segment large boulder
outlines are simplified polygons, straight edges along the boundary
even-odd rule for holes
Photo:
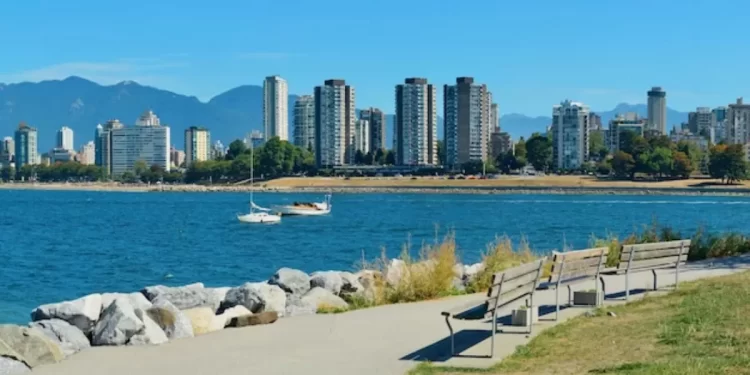
[[[373,300],[377,299],[378,293],[378,287],[382,285],[382,281],[383,277],[381,273],[377,271],[368,270],[364,270],[357,273],[358,279],[363,288],[362,294],[366,299]]]
[[[212,332],[216,330],[215,317],[214,311],[208,307],[199,307],[182,311],[190,321],[192,326],[193,332],[195,336],[201,335]]]
[[[312,300],[308,299],[303,301],[301,296],[292,295],[290,294],[287,299],[284,316],[289,317],[299,316],[304,315],[309,315],[316,314],[317,310],[317,307]]]
[[[166,299],[158,298],[153,301],[153,306],[147,312],[149,316],[165,333],[169,339],[177,339],[190,337],[194,336],[191,320],[181,311]]]
[[[393,286],[398,285],[406,273],[406,266],[405,262],[399,259],[392,259],[390,263],[387,267],[385,273],[385,280],[388,285]]]
[[[316,272],[310,275],[310,284],[311,288],[320,287],[325,289],[336,295],[340,294],[343,285],[343,281],[342,277],[340,273],[335,271],[326,271],[322,272]]]
[[[301,298],[302,305],[305,306],[311,305],[315,307],[316,312],[320,309],[324,308],[345,309],[349,307],[346,301],[345,301],[340,297],[332,293],[328,290],[320,287],[316,287],[312,289]]]
[[[69,356],[74,354],[91,346],[89,340],[81,330],[65,321],[58,319],[53,319],[49,320],[43,320],[30,323],[29,326],[40,331],[59,346],[65,356]]]
[[[0,325],[0,344],[0,356],[13,358],[13,359],[24,362],[28,367],[32,368],[46,364],[53,364],[63,360],[65,356],[59,346],[41,332],[33,328],[10,325]]]
[[[254,313],[265,311],[276,311],[283,315],[287,301],[287,295],[281,287],[265,283],[246,283],[241,286],[232,289],[228,291],[224,300],[221,310],[240,305],[245,307],[249,310]]]
[[[33,310],[31,314],[32,321],[55,319],[60,319],[65,321],[78,328],[83,332],[87,334],[91,331],[96,323],[99,319],[102,309],[102,298],[101,294],[93,294],[79,298],[75,300],[58,303],[42,305]]]
[[[479,273],[483,271],[485,267],[483,263],[476,263],[471,265],[465,265],[463,268],[463,274],[462,279],[467,283],[475,278]]]
[[[364,286],[359,282],[359,277],[350,272],[340,272],[339,274],[342,280],[342,285],[340,293],[342,295],[348,295],[360,293],[364,291]]]
[[[22,361],[15,360],[11,358],[3,357],[0,356],[0,375],[9,375],[26,374],[32,372]]]
[[[222,314],[216,315],[214,322],[214,329],[222,329],[227,326],[232,319],[237,317],[253,315],[253,313],[243,305],[238,305],[224,310]]]
[[[96,346],[107,345],[123,345],[129,342],[132,337],[142,332],[145,326],[142,320],[136,315],[135,310],[127,298],[117,298],[103,312],[92,333],[91,343]]]
[[[283,289],[287,293],[301,296],[310,290],[310,277],[302,271],[288,268],[281,268],[271,277],[268,283],[273,285],[277,285]]]
[[[264,324],[270,324],[275,322],[279,317],[277,312],[263,312],[258,314],[252,315],[245,315],[232,318],[228,323],[228,327],[241,327]]]
[[[229,287],[220,287],[218,288],[207,288],[214,294],[214,298],[220,303],[224,301],[228,292],[233,288]]]
[[[210,289],[204,287],[202,283],[197,283],[179,287],[169,287],[161,285],[146,287],[141,292],[150,302],[158,298],[165,298],[177,307],[182,310],[200,307],[209,307],[216,311],[221,303],[216,294]]]
[[[108,307],[115,299],[120,298],[126,298],[135,309],[147,310],[153,305],[142,293],[138,292],[134,292],[130,293],[102,293],[102,311]]]
[[[143,330],[132,336],[127,344],[130,345],[160,345],[169,341],[166,334],[158,324],[153,320],[151,318],[146,311],[137,308],[135,311],[136,316],[143,322],[144,326]]]

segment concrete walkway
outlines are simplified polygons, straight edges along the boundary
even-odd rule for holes
[[[455,321],[454,327],[459,337],[456,344],[462,356],[449,358],[448,332],[441,311],[483,299],[479,294],[417,303],[385,306],[342,314],[308,316],[283,319],[271,325],[226,330],[204,336],[176,341],[157,347],[98,347],[82,352],[58,364],[37,368],[33,374],[78,375],[85,374],[142,375],[198,374],[202,375],[291,374],[358,374],[362,375],[403,374],[421,361],[430,360],[438,364],[457,366],[488,367],[512,353],[517,346],[528,342],[530,338],[517,327],[502,327],[496,338],[495,357],[491,359],[474,357],[487,355],[489,350],[489,323]],[[690,264],[680,274],[680,281],[719,276],[750,269],[750,256]],[[653,281],[650,271],[632,275],[630,289],[650,289]],[[607,294],[624,291],[624,276],[606,276]],[[546,311],[545,305],[554,305],[554,291],[539,291],[534,298]],[[674,285],[674,270],[658,271],[660,288]],[[552,306],[552,314],[542,315],[540,323],[534,326],[534,335],[556,323],[549,321],[555,313]],[[560,322],[585,312],[586,308],[569,308],[562,311]],[[576,285],[575,289],[592,289],[593,281]],[[562,302],[567,298],[567,290],[560,292]],[[625,302],[609,299],[606,305]],[[642,297],[642,293],[630,296],[632,300]],[[508,315],[513,306],[500,315]]]

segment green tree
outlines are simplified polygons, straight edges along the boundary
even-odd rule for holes
[[[134,172],[137,177],[139,177],[143,175],[148,169],[148,167],[147,163],[143,160],[139,160],[135,162],[134,167]]]
[[[396,164],[395,159],[395,152],[391,150],[389,152],[388,150],[385,159],[385,163],[383,164],[390,165],[394,165]]]
[[[246,152],[247,148],[245,144],[242,140],[236,140],[231,142],[227,151],[226,158],[228,160],[234,160],[238,156]]]
[[[631,131],[625,131],[620,134],[620,150],[636,158],[642,154],[647,152],[650,150],[650,146],[647,140],[643,137]]]
[[[591,159],[598,160],[602,160],[608,155],[608,150],[605,143],[603,131],[591,131],[589,138],[589,155]]]
[[[673,168],[673,157],[671,149],[665,147],[656,147],[653,151],[649,153],[649,162],[650,166],[654,173],[658,174],[660,176],[664,176],[671,175]]]
[[[610,164],[605,161],[604,161],[597,163],[596,169],[596,173],[600,175],[604,175],[607,176],[611,174],[612,170],[612,168]]]
[[[704,153],[696,143],[684,140],[680,140],[676,146],[676,150],[685,154],[691,162],[693,170],[699,170],[702,164],[705,157]]]
[[[720,179],[728,184],[744,179],[747,174],[747,164],[745,161],[745,154],[742,145],[728,145],[720,144],[711,148],[709,156],[709,172],[712,177]]]
[[[552,156],[553,152],[552,143],[548,138],[540,135],[533,135],[525,144],[527,161],[538,171],[546,172],[552,163]]]
[[[672,172],[672,176],[678,177],[689,178],[691,174],[695,169],[693,163],[689,158],[684,152],[677,151],[673,155],[673,160],[674,160]]]
[[[527,157],[527,153],[526,142],[522,136],[517,143],[516,142],[514,155],[518,158],[522,158],[526,159]]]
[[[632,179],[635,166],[635,161],[632,155],[623,151],[618,151],[613,155],[612,162],[612,169],[616,176],[620,178],[630,177]]]
[[[361,165],[365,164],[365,155],[361,150],[357,150],[355,153],[354,162],[357,165]]]

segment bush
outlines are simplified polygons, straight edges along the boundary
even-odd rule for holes
[[[522,239],[518,249],[514,250],[510,239],[506,236],[497,239],[494,243],[489,245],[486,252],[482,254],[482,262],[485,266],[483,270],[477,274],[467,288],[467,293],[487,291],[491,285],[492,275],[503,270],[533,261],[537,258],[531,251],[525,238]]]

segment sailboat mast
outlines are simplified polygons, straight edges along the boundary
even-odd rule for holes
[[[251,184],[250,182],[251,190],[251,212],[253,212],[254,211],[253,206],[254,201],[253,197],[254,183],[254,151],[253,147],[252,138],[250,143],[251,155],[251,179],[250,177]]]

